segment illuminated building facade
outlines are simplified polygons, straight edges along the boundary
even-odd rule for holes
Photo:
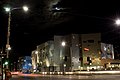
[[[25,56],[24,59],[24,61],[22,65],[22,69],[25,70],[32,70],[32,63],[31,56]]]
[[[70,34],[72,35],[60,36],[54,36],[54,43],[55,49],[54,47],[55,51],[54,49],[54,55],[57,56],[57,62],[56,59],[54,59],[59,66],[60,70],[61,71],[65,70],[66,71],[72,71],[79,68],[81,64],[80,60],[79,62],[80,55],[82,57],[81,49],[80,46],[81,46],[80,41],[81,43],[80,38],[78,34]],[[62,46],[62,42],[65,42],[66,43],[65,46]],[[58,62],[60,63],[57,63]]]
[[[37,65],[38,57],[36,56],[38,56],[36,52],[36,50],[32,51],[31,58],[32,56],[32,64],[33,72],[36,72],[37,70]],[[38,63],[39,63],[39,62],[38,61]]]
[[[53,41],[48,41],[44,43],[43,43],[40,45],[38,45],[36,50],[32,51],[32,56],[31,54],[32,58],[32,64],[34,71],[40,71],[38,72],[49,71],[53,71],[54,69],[53,65],[54,66],[53,56],[54,48]]]
[[[87,69],[87,67],[88,69],[90,65],[91,67],[94,66],[100,66],[101,64],[101,59],[100,61],[101,55],[100,51],[101,49],[101,34],[100,33],[96,33],[94,34],[82,34],[81,37],[81,43],[82,47],[81,45],[82,49],[82,56],[83,58],[82,67]],[[89,58],[91,59],[88,59]]]
[[[18,64],[18,70],[24,72],[28,71],[31,72],[32,70],[32,63],[31,56],[27,56],[23,57],[19,57]]]
[[[33,60],[33,54],[32,57],[33,65],[39,66],[39,70],[42,71],[69,71],[82,70],[86,70],[94,68],[95,69],[100,69],[104,67],[105,65],[106,64],[102,62],[104,58],[105,59],[109,59],[113,60],[114,58],[114,54],[113,45],[109,44],[101,43],[101,34],[99,33],[92,33],[90,34],[71,34],[63,36],[54,36],[54,40],[52,41],[48,41],[40,45],[38,45],[36,50],[32,52],[32,54],[38,51],[38,54],[35,54]]]

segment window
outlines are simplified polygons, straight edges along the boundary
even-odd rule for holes
[[[89,43],[94,43],[94,40],[88,40]]]
[[[88,41],[83,41],[83,43],[86,43]]]

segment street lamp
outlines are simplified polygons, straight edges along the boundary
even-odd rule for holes
[[[63,41],[62,43],[61,43],[63,47],[67,44]]]
[[[120,19],[117,19],[115,22],[116,25],[119,26],[120,26]]]
[[[38,51],[35,51],[35,54],[38,54]]]
[[[26,12],[29,10],[27,6],[23,6],[23,10]]]
[[[66,65],[65,62],[63,63],[63,76],[65,74],[65,67],[66,67]],[[66,42],[65,41],[62,41],[61,45],[64,47],[66,46]],[[64,56],[64,61],[65,61],[65,56]],[[64,54],[64,55],[66,55]],[[62,53],[63,53],[63,52]]]
[[[11,50],[10,41],[10,32],[11,20],[11,13],[12,11],[17,9],[23,9],[25,12],[28,11],[28,7],[27,6],[23,6],[22,8],[21,7],[13,8],[8,7],[4,7],[5,11],[8,12],[8,26],[7,37],[6,50],[7,51],[6,58],[9,58],[9,51]],[[6,67],[8,70],[8,65]]]

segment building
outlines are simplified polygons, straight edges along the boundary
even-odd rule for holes
[[[80,67],[80,63],[79,59],[81,55],[80,44],[80,40],[78,39],[80,39],[78,34],[70,34],[72,35],[60,36],[54,36],[54,57],[55,55],[54,60],[57,65],[59,65],[60,71],[65,71],[63,70],[68,71],[73,71],[73,70],[78,68],[79,65]],[[65,44],[63,47],[62,43],[65,42]]]
[[[31,56],[27,56],[23,57],[20,57],[18,61],[18,67],[19,71],[26,72],[31,72],[32,68],[32,63]]]
[[[35,49],[34,52],[33,50],[31,55],[32,59],[32,68],[33,72],[36,72],[37,70],[37,63],[40,63],[37,61],[38,59],[37,55],[38,57],[37,52]]]
[[[55,34],[53,41],[48,41],[40,45],[38,45],[36,50],[32,52],[32,57],[34,65],[38,66],[39,65],[39,70],[42,71],[63,71],[61,72],[68,71],[84,70],[95,69],[101,69],[106,68],[106,64],[109,64],[102,61],[106,60],[109,60],[109,62],[115,62],[114,59],[114,52],[113,45],[111,44],[102,43],[101,38],[101,34],[99,33],[92,33],[90,34],[71,34],[63,36],[57,36]],[[38,54],[36,54],[35,53],[37,50],[38,52]],[[33,58],[33,53],[34,55],[34,59]],[[36,65],[37,63],[38,65]],[[35,56],[36,55],[36,58]]]
[[[36,50],[32,51],[32,56],[31,54],[32,58],[32,63],[34,71],[34,72],[39,71],[53,71],[54,70],[53,66],[54,66],[53,60],[53,56],[54,48],[53,41],[48,41],[40,45],[38,45]]]
[[[82,68],[87,69],[89,66],[89,61],[87,61],[87,59],[88,57],[92,59],[98,60],[97,64],[95,61],[92,65],[91,63],[91,66],[101,65],[99,58],[101,57],[100,53],[101,47],[101,34],[99,33],[95,33],[93,34],[72,34],[64,36],[54,36],[54,56],[56,56],[54,60],[57,65],[59,65],[60,71],[63,69],[64,69],[64,64],[65,66],[65,71],[72,71],[80,69],[84,69]],[[61,44],[63,41],[67,44],[64,46],[61,45]],[[92,60],[91,61],[92,63]]]
[[[91,67],[88,66],[94,67],[95,66],[100,66],[101,64],[100,58],[101,56],[101,52],[100,54],[101,48],[101,34],[99,33],[94,33],[92,34],[82,34],[81,37],[81,43],[82,47],[81,45],[82,55],[83,61],[81,61],[82,63],[81,67],[82,65],[82,67],[87,69]]]

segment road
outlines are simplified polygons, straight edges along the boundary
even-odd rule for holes
[[[120,75],[40,75],[36,74],[38,75],[33,74],[33,75],[26,74],[24,75],[13,75],[13,77],[9,80],[120,80]]]

